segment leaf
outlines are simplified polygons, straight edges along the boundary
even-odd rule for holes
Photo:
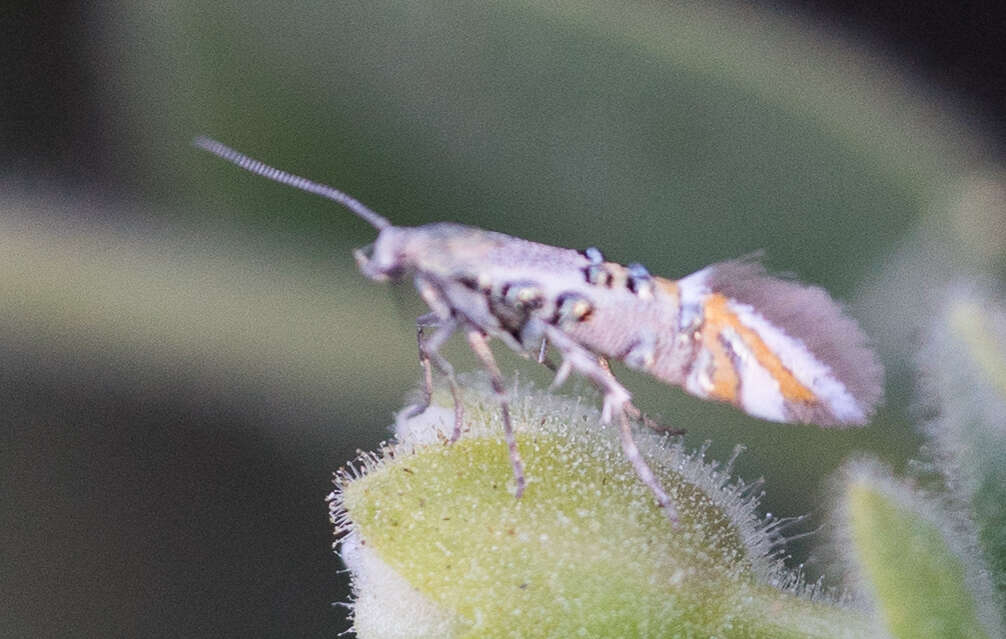
[[[928,639],[975,638],[990,637],[988,628],[994,621],[982,617],[977,593],[987,596],[990,592],[973,565],[963,560],[959,548],[964,544],[933,504],[891,479],[887,473],[868,464],[860,463],[851,467],[845,489],[845,515],[849,532],[848,547],[867,589],[872,595],[889,633],[895,638]]]

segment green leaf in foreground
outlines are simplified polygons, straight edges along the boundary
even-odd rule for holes
[[[514,393],[514,421],[530,481],[523,499],[515,500],[496,402],[482,381],[469,384],[465,393],[469,433],[453,446],[442,443],[442,434],[451,424],[450,410],[435,405],[421,416],[398,426],[398,443],[377,456],[362,456],[365,468],[341,475],[333,501],[333,518],[346,534],[341,553],[354,575],[357,596],[353,627],[364,639],[405,636],[484,637],[861,637],[873,634],[863,617],[817,598],[781,565],[774,526],[760,519],[745,486],[731,479],[728,471],[647,434],[640,445],[677,504],[682,524],[673,530],[625,460],[613,433],[599,424],[596,411],[574,402],[518,388]]]
[[[951,287],[939,313],[935,314],[925,344],[918,357],[923,401],[937,415],[926,427],[936,459],[959,503],[967,504],[976,527],[979,541],[1001,596],[1006,596],[1006,310],[1001,303],[974,283]]]
[[[850,551],[867,590],[872,594],[889,633],[897,639],[955,639],[992,637],[990,629],[996,624],[994,610],[989,610],[992,592],[976,567],[964,562],[961,538],[937,513],[935,506],[923,500],[909,489],[896,483],[883,471],[863,463],[852,466],[845,485],[845,514],[847,521]]]

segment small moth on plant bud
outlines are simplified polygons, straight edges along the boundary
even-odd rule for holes
[[[864,425],[882,396],[882,369],[859,327],[823,289],[769,276],[755,260],[716,263],[677,281],[653,276],[641,264],[622,265],[607,261],[596,247],[580,251],[554,247],[468,226],[441,222],[415,227],[398,227],[342,191],[270,167],[209,138],[199,137],[193,144],[253,173],[335,201],[378,229],[375,243],[353,253],[361,271],[366,277],[380,281],[413,277],[419,294],[432,311],[416,320],[419,355],[425,374],[425,402],[407,410],[413,416],[427,408],[432,390],[432,365],[446,376],[455,401],[455,419],[451,442],[460,438],[464,417],[452,366],[437,351],[459,329],[490,374],[501,408],[504,432],[516,484],[516,496],[520,498],[526,484],[501,375],[488,343],[494,337],[518,352],[544,363],[548,346],[561,356],[554,385],[561,384],[573,371],[586,377],[603,392],[602,421],[619,420],[621,447],[672,523],[678,521],[676,508],[641,455],[633,439],[629,417],[641,417],[625,387],[612,375],[607,360],[615,359],[702,398],[727,402],[754,416],[771,421],[816,423],[823,426]],[[427,339],[423,329],[435,329]]]

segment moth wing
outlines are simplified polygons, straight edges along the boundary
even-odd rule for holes
[[[687,391],[700,397],[728,402],[753,415],[770,421],[815,423],[821,425],[853,425],[866,423],[882,397],[882,368],[859,327],[823,289],[768,275],[758,261],[746,260],[714,264],[677,282],[680,298],[679,339],[690,335],[692,342],[682,384]]]

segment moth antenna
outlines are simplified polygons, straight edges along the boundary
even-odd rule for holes
[[[331,200],[343,206],[372,225],[379,231],[392,225],[389,220],[372,210],[353,197],[333,187],[312,181],[307,179],[270,166],[233,149],[220,142],[200,135],[193,140],[193,145],[232,163],[243,169],[260,176]]]

